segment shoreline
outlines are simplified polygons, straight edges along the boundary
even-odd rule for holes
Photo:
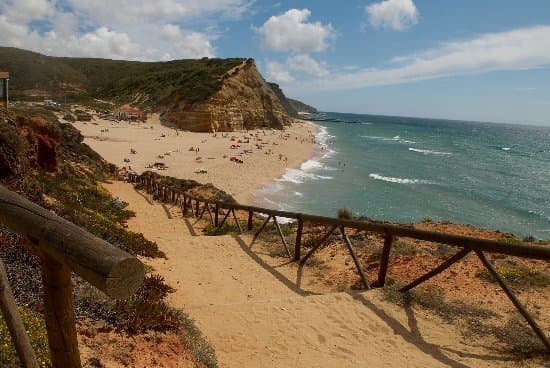
[[[259,185],[250,189],[248,194],[243,193],[241,199],[236,198],[239,203],[249,203],[252,205],[258,204],[258,192],[265,188],[271,183],[276,182],[282,178],[291,169],[299,170],[303,164],[318,157],[322,157],[318,151],[318,143],[316,139],[319,132],[321,132],[321,127],[310,121],[295,119],[300,122],[296,124],[305,124],[312,128],[312,134],[315,140],[315,143],[311,144],[309,155],[302,157],[302,159],[289,165],[278,175],[266,180]]]
[[[153,114],[143,123],[122,121],[118,122],[99,118],[94,115],[91,121],[71,123],[85,136],[84,142],[101,155],[104,159],[120,168],[127,168],[139,174],[147,170],[156,171],[158,170],[146,166],[161,162],[166,168],[158,171],[160,174],[183,179],[192,179],[204,184],[210,183],[232,195],[239,202],[245,204],[254,204],[255,200],[254,192],[283,176],[289,169],[298,168],[305,162],[315,156],[315,137],[321,129],[312,122],[295,119],[294,123],[282,130],[265,129],[231,132],[203,133],[179,131],[161,124],[157,113]],[[237,158],[241,163],[231,161]]]

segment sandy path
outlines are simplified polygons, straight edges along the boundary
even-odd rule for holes
[[[448,325],[440,325],[435,317],[412,310],[405,310],[381,300],[379,292],[319,294],[314,276],[305,268],[301,275],[295,265],[285,265],[281,258],[273,258],[266,254],[258,244],[250,251],[248,236],[237,237],[229,236],[210,237],[202,236],[199,229],[193,230],[181,216],[176,208],[152,202],[149,197],[135,191],[130,184],[115,182],[106,186],[113,194],[130,203],[129,208],[137,213],[129,222],[130,229],[141,232],[148,238],[157,242],[167,256],[167,260],[147,260],[177,291],[170,296],[170,304],[187,311],[215,348],[221,367],[436,367],[447,366],[454,367],[503,366],[504,362],[475,346],[467,346],[461,343],[457,332]]]

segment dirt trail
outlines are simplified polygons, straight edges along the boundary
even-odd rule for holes
[[[250,249],[250,236],[203,236],[198,227],[190,227],[194,219],[183,219],[179,209],[153,202],[148,195],[135,191],[131,184],[116,182],[104,186],[114,195],[129,203],[129,208],[137,213],[129,222],[130,229],[144,234],[148,239],[156,241],[169,259],[146,261],[176,289],[169,301],[173,307],[185,309],[215,348],[220,367],[443,367],[482,367],[502,366],[506,363],[477,346],[467,346],[460,342],[459,334],[450,325],[441,325],[436,317],[416,311],[404,309],[383,301],[379,292],[321,293],[322,287],[308,268],[301,269],[281,258],[272,258],[257,243]]]

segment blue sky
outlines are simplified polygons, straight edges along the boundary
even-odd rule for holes
[[[154,2],[127,0],[0,0],[0,45],[26,48],[51,55],[104,57],[117,59],[162,60],[203,57],[253,57],[265,78],[279,83],[288,96],[298,98],[325,111],[333,111],[429,117],[545,125],[550,125],[550,0],[510,1],[483,0],[458,2],[427,0],[304,1],[292,0],[276,2],[245,0],[158,0]]]

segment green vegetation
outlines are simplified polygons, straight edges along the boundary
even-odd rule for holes
[[[417,305],[433,311],[448,322],[454,322],[466,318],[478,318],[487,319],[494,316],[494,313],[487,309],[467,304],[461,301],[455,300],[451,302],[447,301],[445,297],[445,293],[443,289],[434,285],[420,286],[410,291],[403,293],[398,290],[405,285],[388,278],[386,281],[386,285],[383,290],[385,300],[401,305],[406,306]]]
[[[514,284],[530,287],[541,287],[539,288],[550,286],[550,274],[523,266],[518,265],[514,266],[504,266],[496,268],[498,274],[504,279]],[[491,282],[496,282],[495,277],[485,268],[478,272],[477,276]]]
[[[40,366],[46,368],[50,366],[49,349],[47,342],[47,335],[45,323],[43,317],[25,306],[19,308],[20,313],[26,330]],[[4,368],[20,368],[19,360],[8,329],[4,319],[0,317],[0,366]]]
[[[447,301],[443,288],[432,285],[418,287],[405,293],[399,292],[403,284],[387,278],[383,291],[384,299],[388,301],[408,308],[415,305],[433,311],[448,323],[459,325],[462,334],[471,342],[471,338],[483,336],[496,339],[499,344],[492,348],[513,354],[516,359],[521,359],[536,356],[543,356],[547,355],[547,350],[525,321],[514,315],[504,323],[501,316],[486,308],[465,303],[460,300]]]
[[[498,239],[497,239],[498,241],[507,243],[512,244],[518,244],[522,243],[522,240],[517,238],[515,235],[511,234],[506,234],[504,235]]]
[[[340,219],[344,219],[349,220],[353,219],[353,217],[352,212],[345,208],[339,208],[337,212],[337,217]]]
[[[203,233],[208,236],[216,236],[230,234],[238,234],[239,232],[238,228],[234,225],[228,224],[228,222],[224,223],[222,227],[217,227],[211,224],[209,224],[203,229]]]
[[[72,122],[76,121],[76,120],[75,116],[69,113],[65,113],[63,116],[63,119],[67,121]]]
[[[244,59],[235,58],[225,59],[178,60],[166,62],[144,62],[86,58],[51,57],[20,49],[0,46],[0,65],[10,72],[10,86],[12,90],[12,98],[17,99],[32,95],[32,90],[37,90],[51,94],[52,99],[56,96],[64,96],[68,102],[92,101],[96,98],[103,99],[111,99],[121,102],[135,101],[141,105],[148,106],[167,102],[171,99],[183,99],[186,103],[191,104],[207,99],[220,88],[223,75],[230,69],[242,63]]]

